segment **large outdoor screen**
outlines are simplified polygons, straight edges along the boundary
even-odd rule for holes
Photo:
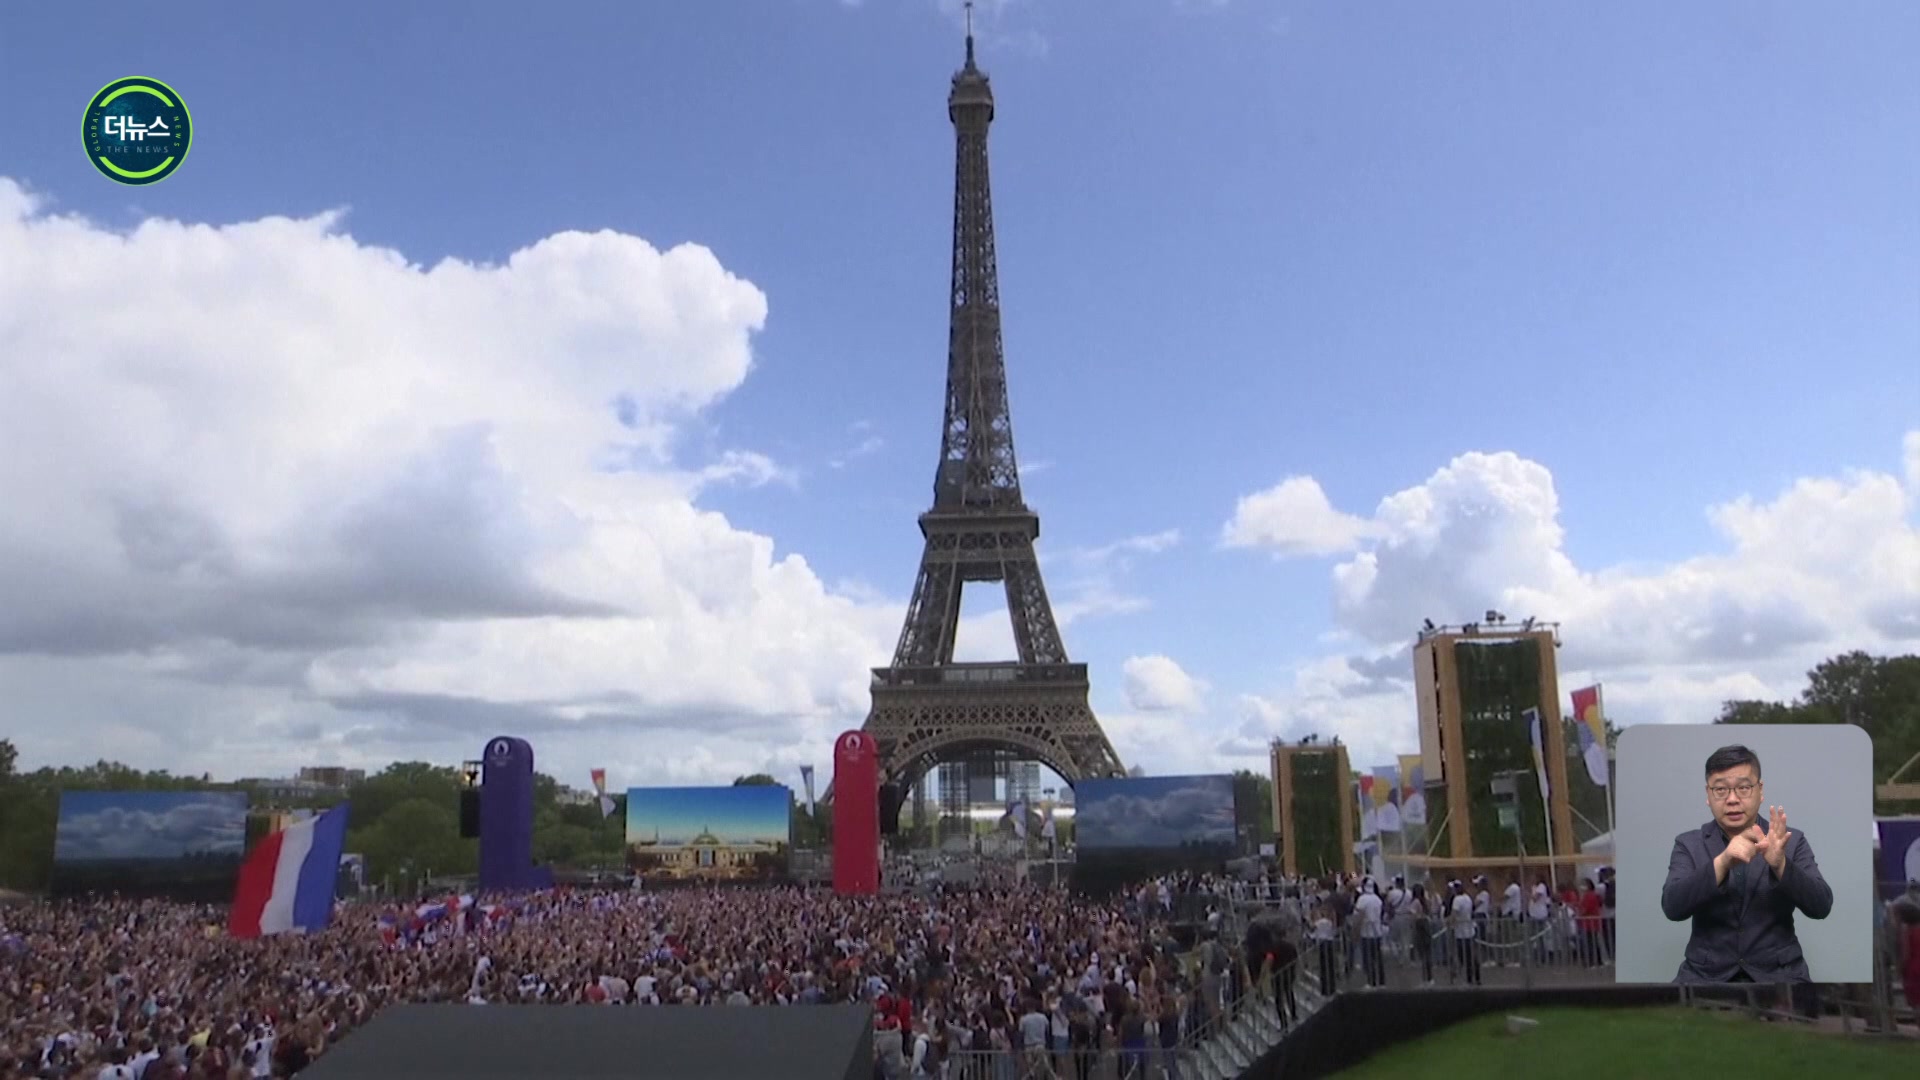
[[[1116,885],[1163,873],[1219,871],[1235,852],[1237,828],[1232,777],[1228,775],[1086,779],[1075,785],[1075,881],[1085,891],[1103,892]]]
[[[56,893],[118,892],[124,895],[163,896],[206,902],[230,901],[245,847],[249,796],[243,792],[124,792],[70,791],[61,794],[55,841],[53,887]]]
[[[747,785],[726,787],[632,788],[628,790],[626,833],[629,867],[648,881],[699,880],[765,881],[787,878],[792,810],[792,791],[781,785]]]

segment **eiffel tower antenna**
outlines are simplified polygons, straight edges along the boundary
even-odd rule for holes
[[[1088,704],[1087,666],[1069,661],[1043,582],[1034,547],[1040,519],[1024,502],[1014,446],[1003,348],[987,146],[995,105],[988,77],[975,64],[969,2],[966,63],[953,77],[947,108],[957,138],[948,351],[942,436],[931,509],[918,519],[926,545],[892,664],[873,670],[872,708],[865,726],[878,745],[884,782],[905,789],[936,763],[1037,760],[1072,784],[1085,777],[1124,776],[1124,769]],[[955,663],[954,652],[964,584],[999,583],[1004,589],[1018,659],[1009,662]]]

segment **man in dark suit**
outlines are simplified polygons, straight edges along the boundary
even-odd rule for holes
[[[1773,805],[1770,818],[1760,814],[1764,796],[1760,761],[1751,749],[1736,745],[1717,749],[1705,762],[1706,791],[1713,820],[1676,838],[1662,895],[1662,910],[1671,921],[1692,920],[1691,936],[1674,982],[1684,984],[1743,982],[1812,982],[1794,927],[1795,910],[1813,919],[1825,919],[1833,907],[1832,890],[1822,877],[1806,836],[1787,831],[1785,809]]]

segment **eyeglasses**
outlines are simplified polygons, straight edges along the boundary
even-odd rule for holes
[[[1710,796],[1717,800],[1723,800],[1730,794],[1737,794],[1743,798],[1751,796],[1759,787],[1758,783],[1751,781],[1743,781],[1732,785],[1720,784],[1709,785],[1706,789]]]

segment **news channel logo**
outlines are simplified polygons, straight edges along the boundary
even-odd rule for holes
[[[188,108],[176,90],[161,81],[140,75],[118,79],[101,88],[89,101],[83,119],[83,142],[90,163],[109,180],[128,185],[154,184],[175,173],[187,157],[192,141],[192,122]]]

